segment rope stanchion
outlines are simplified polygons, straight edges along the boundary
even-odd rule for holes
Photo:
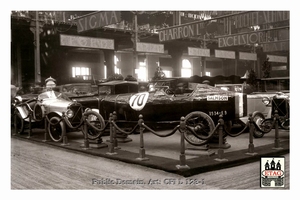
[[[228,159],[223,158],[224,150],[222,147],[223,143],[223,135],[224,123],[223,116],[221,115],[218,117],[221,118],[217,121],[221,124],[220,125],[218,129],[219,137],[219,145],[218,154],[218,158],[214,159],[217,161],[223,162],[224,161],[228,161]]]
[[[112,127],[113,134],[113,138],[114,148],[116,150],[121,148],[119,147],[118,146],[118,141],[117,137],[116,130],[115,126]],[[117,116],[115,111],[114,110],[112,117],[112,122],[115,122],[117,120]]]
[[[15,110],[14,113],[14,131],[13,135],[18,135],[17,124],[17,115]]]
[[[145,156],[144,140],[143,135],[144,127],[141,125],[144,123],[143,116],[141,115],[139,115],[139,119],[138,124],[140,128],[140,142],[139,157],[135,159],[142,161],[146,161],[150,159],[146,157]]]
[[[114,141],[113,132],[113,123],[112,125],[113,119],[113,115],[111,112],[109,117],[110,131],[110,138],[108,146],[108,150],[110,150],[105,154],[111,155],[113,155],[118,154],[113,150],[115,150],[114,147],[114,143],[113,139]]]
[[[42,140],[42,142],[46,142],[50,141],[49,137],[48,126],[48,122],[47,118],[44,118],[45,127],[44,140]]]
[[[255,126],[254,128],[254,123],[252,113],[250,113],[249,116],[249,139],[248,152],[245,154],[249,155],[253,155],[251,156],[258,154],[254,152],[253,136],[254,130]]]
[[[181,135],[180,140],[180,158],[179,156],[180,161],[180,165],[176,165],[176,168],[179,169],[190,169],[190,168],[186,163],[185,146],[185,140],[184,133],[186,130],[185,118],[181,116],[180,123],[179,131]]]
[[[62,130],[62,136],[63,140],[62,138],[62,144],[60,145],[65,146],[69,146],[70,144],[69,145],[68,140],[66,132],[66,124],[64,120],[62,120],[64,128]]]
[[[278,127],[279,129],[278,125],[279,119],[278,111],[276,109],[275,111],[274,117],[275,119],[275,138],[274,145],[273,149],[278,150],[278,149],[282,149],[282,147],[280,147],[279,132]]]
[[[84,138],[84,142],[82,146],[81,144],[81,148],[85,150],[91,149],[89,146],[88,134],[88,130],[86,120],[86,116],[83,116],[83,122],[84,120],[83,128]]]
[[[30,138],[32,134],[32,121],[31,123],[32,119],[32,112],[30,112],[29,115],[29,130],[27,138]]]

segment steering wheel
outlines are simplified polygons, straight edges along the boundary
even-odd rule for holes
[[[175,98],[175,94],[174,91],[168,88],[165,90],[166,94],[171,95],[173,95]]]

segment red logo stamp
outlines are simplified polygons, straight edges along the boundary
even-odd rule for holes
[[[285,176],[284,172],[285,158],[283,157],[261,157],[261,187],[284,187],[284,181],[285,183],[284,174]]]

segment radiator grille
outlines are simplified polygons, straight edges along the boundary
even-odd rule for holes
[[[79,124],[80,124],[82,116],[83,110],[82,106],[80,105],[82,104],[73,104],[71,105],[70,105],[69,109],[70,109],[74,112],[74,116],[71,118],[69,120],[72,125],[75,126]]]

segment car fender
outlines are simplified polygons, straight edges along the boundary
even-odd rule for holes
[[[98,109],[93,108],[92,110],[91,108],[91,110],[96,112],[100,114],[100,110]]]
[[[28,118],[30,110],[29,112],[28,110],[23,108],[23,107],[18,106],[16,107],[20,114],[22,118],[23,119],[24,119]]]
[[[63,116],[62,112],[56,111],[52,111],[54,112],[51,112],[47,114],[49,118],[53,116],[57,116],[62,117]]]

